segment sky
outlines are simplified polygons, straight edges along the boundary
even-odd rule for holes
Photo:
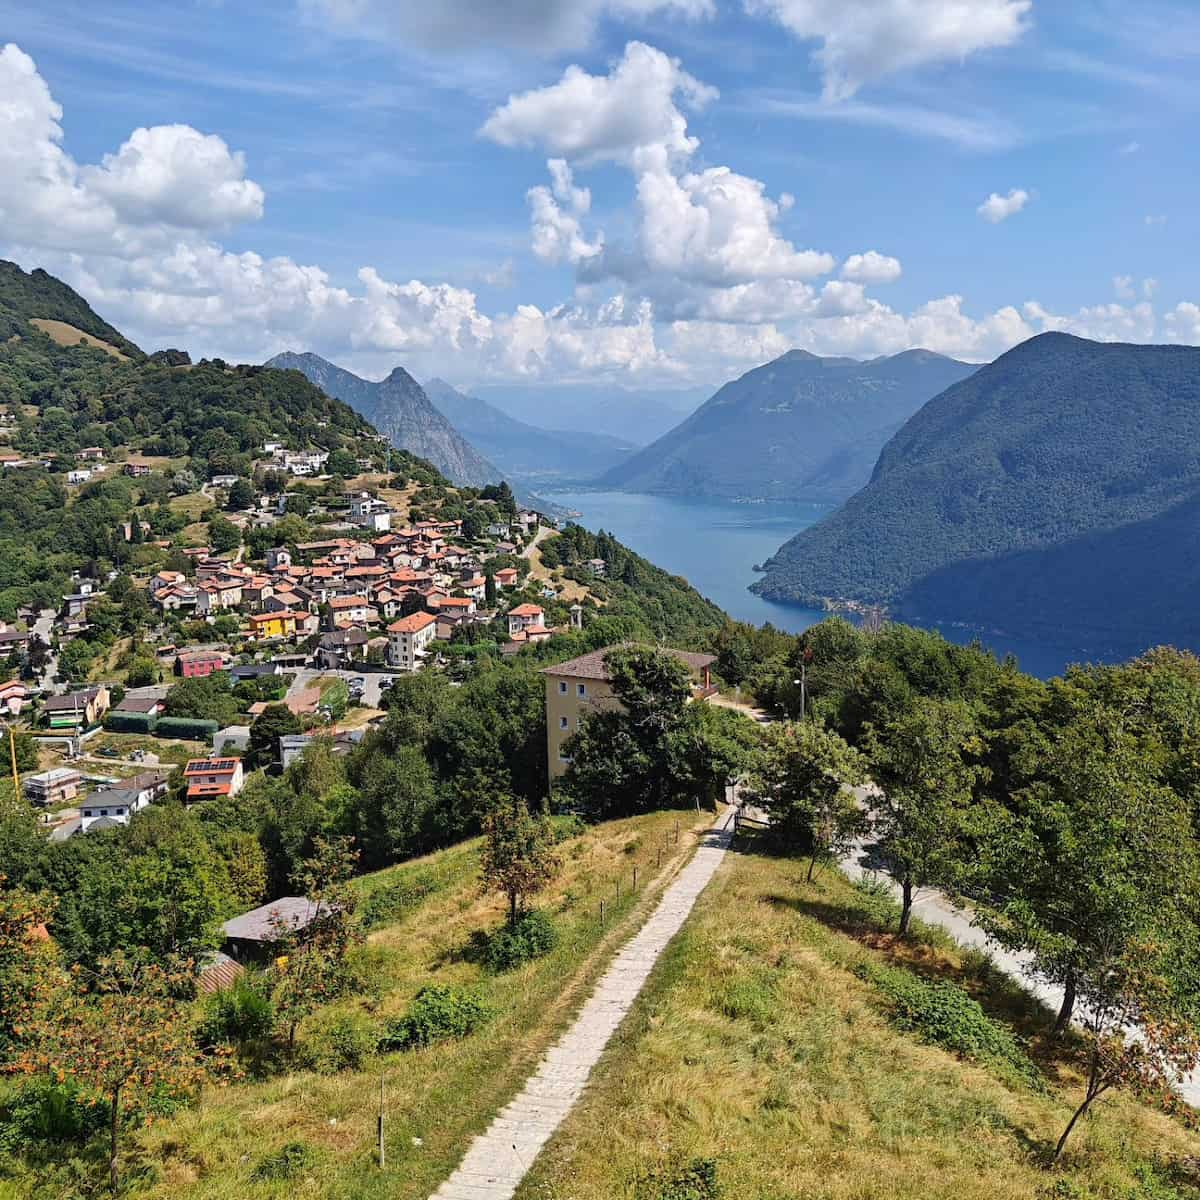
[[[1200,343],[1200,212],[1195,204],[1200,8],[1186,0],[684,0],[186,0],[31,5],[0,0],[0,256],[62,276],[140,345],[257,362],[283,349],[312,350],[376,379],[396,365],[462,385],[579,383],[668,391],[717,385],[792,348],[867,358],[918,346],[981,362],[1042,331],[1059,329],[1101,339]]]

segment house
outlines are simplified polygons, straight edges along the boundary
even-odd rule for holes
[[[333,620],[337,625],[350,624],[366,624],[374,615],[374,611],[366,595],[336,596],[330,601],[329,605]]]
[[[98,684],[83,690],[59,696],[47,697],[43,703],[43,711],[46,715],[50,729],[65,729],[88,728],[99,723],[110,707],[110,695],[106,684]]]
[[[237,482],[239,476],[235,474],[220,474],[212,476],[210,483],[215,487],[230,488]]]
[[[565,772],[569,761],[563,750],[564,742],[577,731],[581,718],[588,712],[621,707],[611,685],[607,657],[616,650],[635,648],[632,644],[623,644],[594,651],[567,662],[544,668],[541,672],[546,680],[546,710],[549,772],[551,783]],[[701,699],[711,693],[711,666],[715,659],[713,655],[667,649],[662,651],[684,664],[692,674],[694,683],[693,696]]]
[[[280,612],[268,612],[251,614],[249,618],[251,636],[259,640],[294,636],[296,629],[296,615],[288,609]]]
[[[476,600],[470,596],[462,597],[431,595],[427,601],[427,607],[435,613],[450,612],[473,615],[477,608]]]
[[[196,610],[198,615],[207,615],[216,611],[237,608],[242,603],[242,581],[230,579],[210,579],[198,588]]]
[[[591,558],[586,564],[594,577],[602,578],[606,575],[607,567],[606,561],[601,558]]]
[[[5,628],[0,625],[0,655],[6,655],[16,651],[23,652],[27,650],[31,632]]]
[[[507,623],[510,636],[530,630],[544,628],[544,610],[539,606],[527,602],[519,605],[510,610],[507,615]]]
[[[437,619],[432,613],[419,612],[395,621],[387,627],[388,637],[388,662],[393,666],[410,671],[416,670],[425,656],[427,646],[436,637]]]
[[[486,578],[473,572],[463,572],[463,576],[458,582],[457,587],[467,596],[479,601],[484,600],[486,592]]]
[[[174,673],[178,676],[185,678],[207,677],[217,671],[223,670],[225,666],[225,657],[222,652],[215,650],[198,650],[177,654],[174,665]]]
[[[270,571],[286,570],[292,566],[292,558],[289,550],[285,546],[268,549],[266,556],[266,567]]]
[[[77,797],[82,781],[80,773],[76,770],[69,768],[59,768],[29,776],[23,782],[23,791],[32,804],[43,807],[57,805],[71,801]]]
[[[274,595],[275,587],[274,582],[269,576],[259,575],[254,576],[243,584],[242,591],[242,604],[250,613],[263,611],[266,601]]]
[[[85,468],[78,468],[67,471],[67,480],[68,484],[81,484],[90,480],[93,473],[91,469]]]
[[[181,572],[169,570],[161,570],[151,577],[148,587],[151,597],[155,597],[162,591],[186,584],[186,576]]]
[[[82,579],[79,583],[77,592],[64,595],[63,615],[68,619],[80,616],[86,612],[87,604],[96,598],[98,594],[94,582]]]
[[[190,759],[184,768],[184,778],[187,785],[185,802],[192,803],[222,796],[234,796],[240,791],[244,783],[242,763],[238,757]]]
[[[229,757],[232,753],[243,753],[248,750],[250,737],[250,726],[230,725],[212,734],[213,750],[213,758]]]
[[[237,962],[267,964],[274,956],[281,942],[293,936],[300,935],[317,919],[319,909],[317,904],[305,897],[285,896],[226,921],[222,926],[225,952]]]
[[[335,630],[323,635],[319,642],[316,655],[318,663],[323,668],[336,669],[346,663],[356,661],[361,661],[366,658],[369,636],[365,630],[353,629]]]
[[[511,589],[517,585],[519,578],[519,573],[517,569],[512,567],[500,568],[494,572],[494,578],[498,588],[504,590]]]
[[[198,589],[190,584],[182,584],[177,586],[161,589],[153,594],[153,600],[164,612],[181,610],[185,608],[195,608],[198,603]]]
[[[156,717],[162,713],[165,707],[164,700],[158,696],[153,695],[127,695],[116,705],[111,710],[114,714],[119,713],[135,714]]]
[[[0,714],[12,717],[18,716],[25,702],[29,697],[29,691],[25,684],[16,678],[0,684]]]
[[[92,793],[80,806],[80,834],[118,825],[128,825],[133,815],[166,793],[169,771],[151,771],[142,773],[117,785],[103,788]]]
[[[490,524],[486,528],[486,532],[489,537],[507,537],[510,533],[510,527],[508,523],[495,522]]]
[[[83,448],[77,451],[75,456],[78,461],[89,462],[98,462],[103,460],[104,452],[102,448],[97,446],[93,446]]]
[[[142,477],[150,474],[152,470],[152,464],[140,459],[130,459],[123,466],[123,473],[128,476],[135,477]]]

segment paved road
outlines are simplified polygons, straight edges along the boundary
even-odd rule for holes
[[[51,641],[51,633],[56,612],[52,609],[46,609],[41,611],[31,627],[31,631],[37,634],[42,642],[49,646]],[[58,670],[58,654],[51,649],[47,659],[45,669],[38,680],[38,684],[46,694],[54,693],[55,689],[54,681]]]
[[[629,1011],[659,957],[687,919],[697,899],[723,860],[732,836],[732,812],[723,814],[706,834],[694,856],[667,889],[654,913],[618,954],[566,1035],[549,1051],[520,1094],[501,1111],[485,1133],[474,1140],[455,1172],[435,1191],[433,1200],[510,1200],[537,1155],[580,1098],[588,1078],[608,1042]]]

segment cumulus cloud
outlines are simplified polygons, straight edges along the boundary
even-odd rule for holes
[[[1200,343],[1200,305],[1190,302],[1181,302],[1166,316],[1165,321],[1168,337],[1171,341],[1194,345]]]
[[[961,60],[982,50],[1010,46],[1026,31],[1033,0],[870,0],[864,3],[849,3],[845,0],[744,0],[747,11],[773,18],[801,40],[819,40],[821,44],[813,56],[823,76],[823,97],[828,103],[849,99],[865,84],[892,73],[936,63]]]
[[[552,179],[551,186],[538,185],[528,190],[527,199],[531,212],[532,248],[535,255],[546,262],[579,264],[598,255],[603,247],[603,235],[589,242],[583,232],[581,219],[590,209],[591,198],[589,189],[575,187],[570,166],[563,159],[552,159],[547,163]]]
[[[625,46],[624,54],[607,75],[592,75],[575,64],[568,67],[558,83],[513,96],[490,116],[481,129],[482,136],[506,147],[539,147],[557,156],[588,164],[603,161],[630,163],[640,152],[651,147],[669,156],[687,157],[699,143],[687,134],[687,121],[676,100],[693,109],[701,108],[719,94],[684,71],[679,61],[646,44],[634,41]]]
[[[895,282],[902,276],[902,266],[898,259],[871,250],[864,253],[851,255],[843,263],[840,274],[845,279],[864,284],[877,285]]]
[[[1029,193],[1023,189],[1014,188],[1005,196],[993,192],[977,209],[978,215],[990,223],[997,224],[1022,211],[1026,206],[1030,198]]]
[[[438,52],[501,48],[546,54],[582,48],[591,42],[602,19],[643,19],[660,13],[687,19],[707,18],[715,13],[715,0],[513,0],[481,3],[475,0],[334,0],[299,0],[301,10],[311,22],[341,32]]]

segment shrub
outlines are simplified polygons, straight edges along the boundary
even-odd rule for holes
[[[522,915],[515,922],[507,923],[487,937],[483,955],[486,966],[494,972],[508,971],[548,954],[559,942],[559,932],[551,917],[544,912],[535,910]]]
[[[898,1028],[915,1034],[925,1041],[995,1068],[1007,1078],[1039,1090],[1045,1086],[1042,1077],[1009,1028],[987,1016],[981,1006],[960,987],[948,981],[928,982],[903,968],[864,963],[855,968],[857,975],[874,986],[886,1000],[890,1019]]]
[[[163,717],[158,720],[155,732],[161,737],[207,741],[211,739],[211,734],[218,731],[219,725],[216,720],[182,717]]]
[[[359,1070],[365,1061],[375,1050],[379,1042],[377,1027],[360,1015],[342,1014],[318,1029],[304,1048],[304,1058],[309,1066],[324,1073],[331,1074],[343,1071]]]
[[[652,1175],[638,1191],[639,1200],[715,1200],[719,1200],[723,1193],[718,1177],[716,1160],[711,1158],[695,1158],[681,1168],[670,1168]]]
[[[269,1038],[275,1023],[274,1006],[264,981],[261,977],[245,974],[238,977],[230,988],[214,992],[205,1002],[203,1012],[197,1031],[197,1040],[202,1047],[209,1047],[224,1043],[244,1043]]]
[[[255,1167],[251,1177],[256,1181],[275,1181],[292,1179],[314,1166],[318,1157],[316,1150],[305,1142],[296,1141],[287,1143],[278,1150],[262,1158]]]
[[[95,1103],[71,1083],[54,1083],[48,1079],[38,1079],[23,1084],[0,1108],[0,1148],[17,1152],[34,1142],[83,1142],[108,1123],[108,1106],[106,1102]]]
[[[389,1023],[386,1033],[379,1043],[379,1049],[387,1051],[424,1047],[441,1040],[466,1037],[492,1016],[492,1009],[482,997],[469,989],[440,985],[431,985],[423,988],[417,993],[404,1016]]]

